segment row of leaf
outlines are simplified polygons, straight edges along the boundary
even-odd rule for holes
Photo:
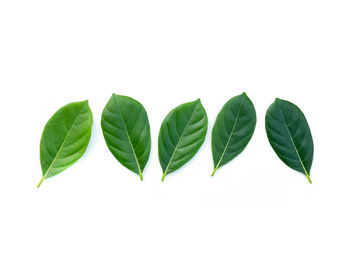
[[[149,158],[151,146],[151,140],[149,120],[145,109],[140,102],[128,97],[113,94],[103,110],[101,124],[104,137],[109,150],[122,165],[139,175],[143,181],[143,171]],[[69,103],[57,111],[48,121],[43,131],[40,146],[40,157],[43,176],[38,186],[46,179],[56,175],[70,166],[84,154],[90,139],[93,120],[91,111],[88,105],[88,101]],[[198,100],[180,105],[169,112],[162,122],[158,139],[158,151],[159,161],[163,171],[162,181],[169,174],[177,170],[194,157],[205,140],[208,123],[207,114],[199,99]],[[297,106],[290,102],[276,98],[266,112],[265,123],[268,140],[279,158],[290,167],[305,174],[311,184],[310,174],[313,157],[313,142],[309,126],[303,113]],[[222,166],[229,162],[243,151],[252,137],[256,126],[256,112],[253,104],[247,95],[243,93],[228,100],[219,113],[213,126],[211,139],[214,168],[212,175]]]

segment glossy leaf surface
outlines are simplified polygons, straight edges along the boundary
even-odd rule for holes
[[[186,163],[195,155],[203,143],[206,135],[208,122],[207,116],[205,110],[201,104],[199,98],[198,100],[180,105],[171,111],[165,118],[162,123],[159,134],[158,143],[158,149],[159,159],[163,172],[162,182],[166,175],[171,173],[183,166]]]
[[[294,104],[288,101],[277,98],[271,105],[266,112],[265,123],[268,139],[272,147],[280,159],[288,166],[293,169],[305,174],[311,184],[310,171],[312,165],[314,148],[313,141],[310,129],[306,119],[302,111]]]
[[[214,164],[214,171],[211,176],[213,176],[217,169],[232,160],[244,150],[252,137],[256,124],[256,112],[253,104],[246,94],[244,93],[234,97],[227,101],[217,116],[212,132],[212,152]]]
[[[139,175],[141,180],[143,180],[142,173],[147,162],[148,161],[151,147],[150,127],[148,117],[145,109],[139,102],[129,97],[117,95],[113,94],[105,107],[102,115],[101,124],[105,140],[108,147],[111,152],[118,161],[127,168]]]
[[[70,166],[82,156],[88,145],[91,135],[91,131],[93,120],[91,111],[88,104],[88,100],[81,102],[76,102],[68,104],[60,109],[50,118],[45,127],[42,134],[40,146],[40,158],[43,176],[38,186],[39,188],[43,180],[56,175]]]

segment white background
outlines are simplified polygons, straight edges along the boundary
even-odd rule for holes
[[[0,262],[124,262],[350,262],[350,213],[349,135],[350,39],[350,4],[349,0],[204,1],[183,0],[139,1],[31,1],[1,0],[0,5],[0,114],[1,118],[0,141]],[[151,156],[144,172],[144,182],[117,162],[105,146],[100,126],[101,111],[112,93],[127,95],[139,100],[147,110],[151,124],[152,142]],[[86,154],[76,164],[57,176],[45,181],[39,190],[35,187],[41,178],[39,144],[42,130],[49,117],[66,103],[88,99],[94,118],[92,138]],[[313,184],[309,184],[305,176],[288,168],[277,157],[267,141],[264,126],[264,113],[275,97],[290,100],[299,106],[306,115],[314,138],[315,152],[311,176]],[[206,141],[194,159],[161,182],[162,173],[157,156],[157,137],[162,119],[174,106],[199,98],[207,111],[209,126]],[[254,136],[245,151],[234,160],[217,171],[214,177],[210,177],[213,168],[210,143],[212,126],[218,112],[227,100],[245,90],[255,105],[258,120]]]

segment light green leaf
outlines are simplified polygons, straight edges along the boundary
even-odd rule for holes
[[[45,127],[42,134],[40,146],[40,158],[43,176],[38,185],[38,189],[45,179],[56,175],[75,163],[84,153],[88,145],[91,135],[91,130],[93,121],[91,111],[88,104],[88,100],[81,102],[76,102],[68,104],[60,109],[50,118]]]

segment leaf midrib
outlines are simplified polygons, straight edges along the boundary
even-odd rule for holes
[[[124,128],[130,145],[132,150],[133,155],[135,159],[135,161],[137,165],[138,171],[139,169],[139,175],[142,182],[143,178],[142,173],[140,166],[135,152],[129,135],[128,132],[124,118],[118,106],[116,107],[121,117]],[[116,104],[117,106],[117,102],[115,101]],[[115,98],[114,98],[114,100],[117,100]]]
[[[180,137],[178,141],[170,158],[167,166],[164,173],[163,172],[162,182],[167,174],[167,172],[174,156],[177,149],[180,144],[184,134],[189,125],[189,124],[191,121],[196,108],[198,105],[198,103],[196,103],[195,107],[194,107],[190,117]]]
[[[309,173],[307,172],[305,167],[302,161],[298,151],[296,147],[292,136],[291,135],[289,128],[285,119],[284,113],[283,112],[280,106],[279,101],[278,103],[278,107],[280,111],[285,125],[289,136],[292,143],[294,149],[297,155],[299,161],[305,173],[305,174],[311,183],[311,181],[309,175]]]
[[[221,162],[225,154],[228,147],[230,141],[232,137],[238,121],[239,117],[243,102],[243,97],[242,97],[237,115],[237,117],[233,126],[228,140],[226,144],[223,152],[214,170],[216,171],[218,169]]]

